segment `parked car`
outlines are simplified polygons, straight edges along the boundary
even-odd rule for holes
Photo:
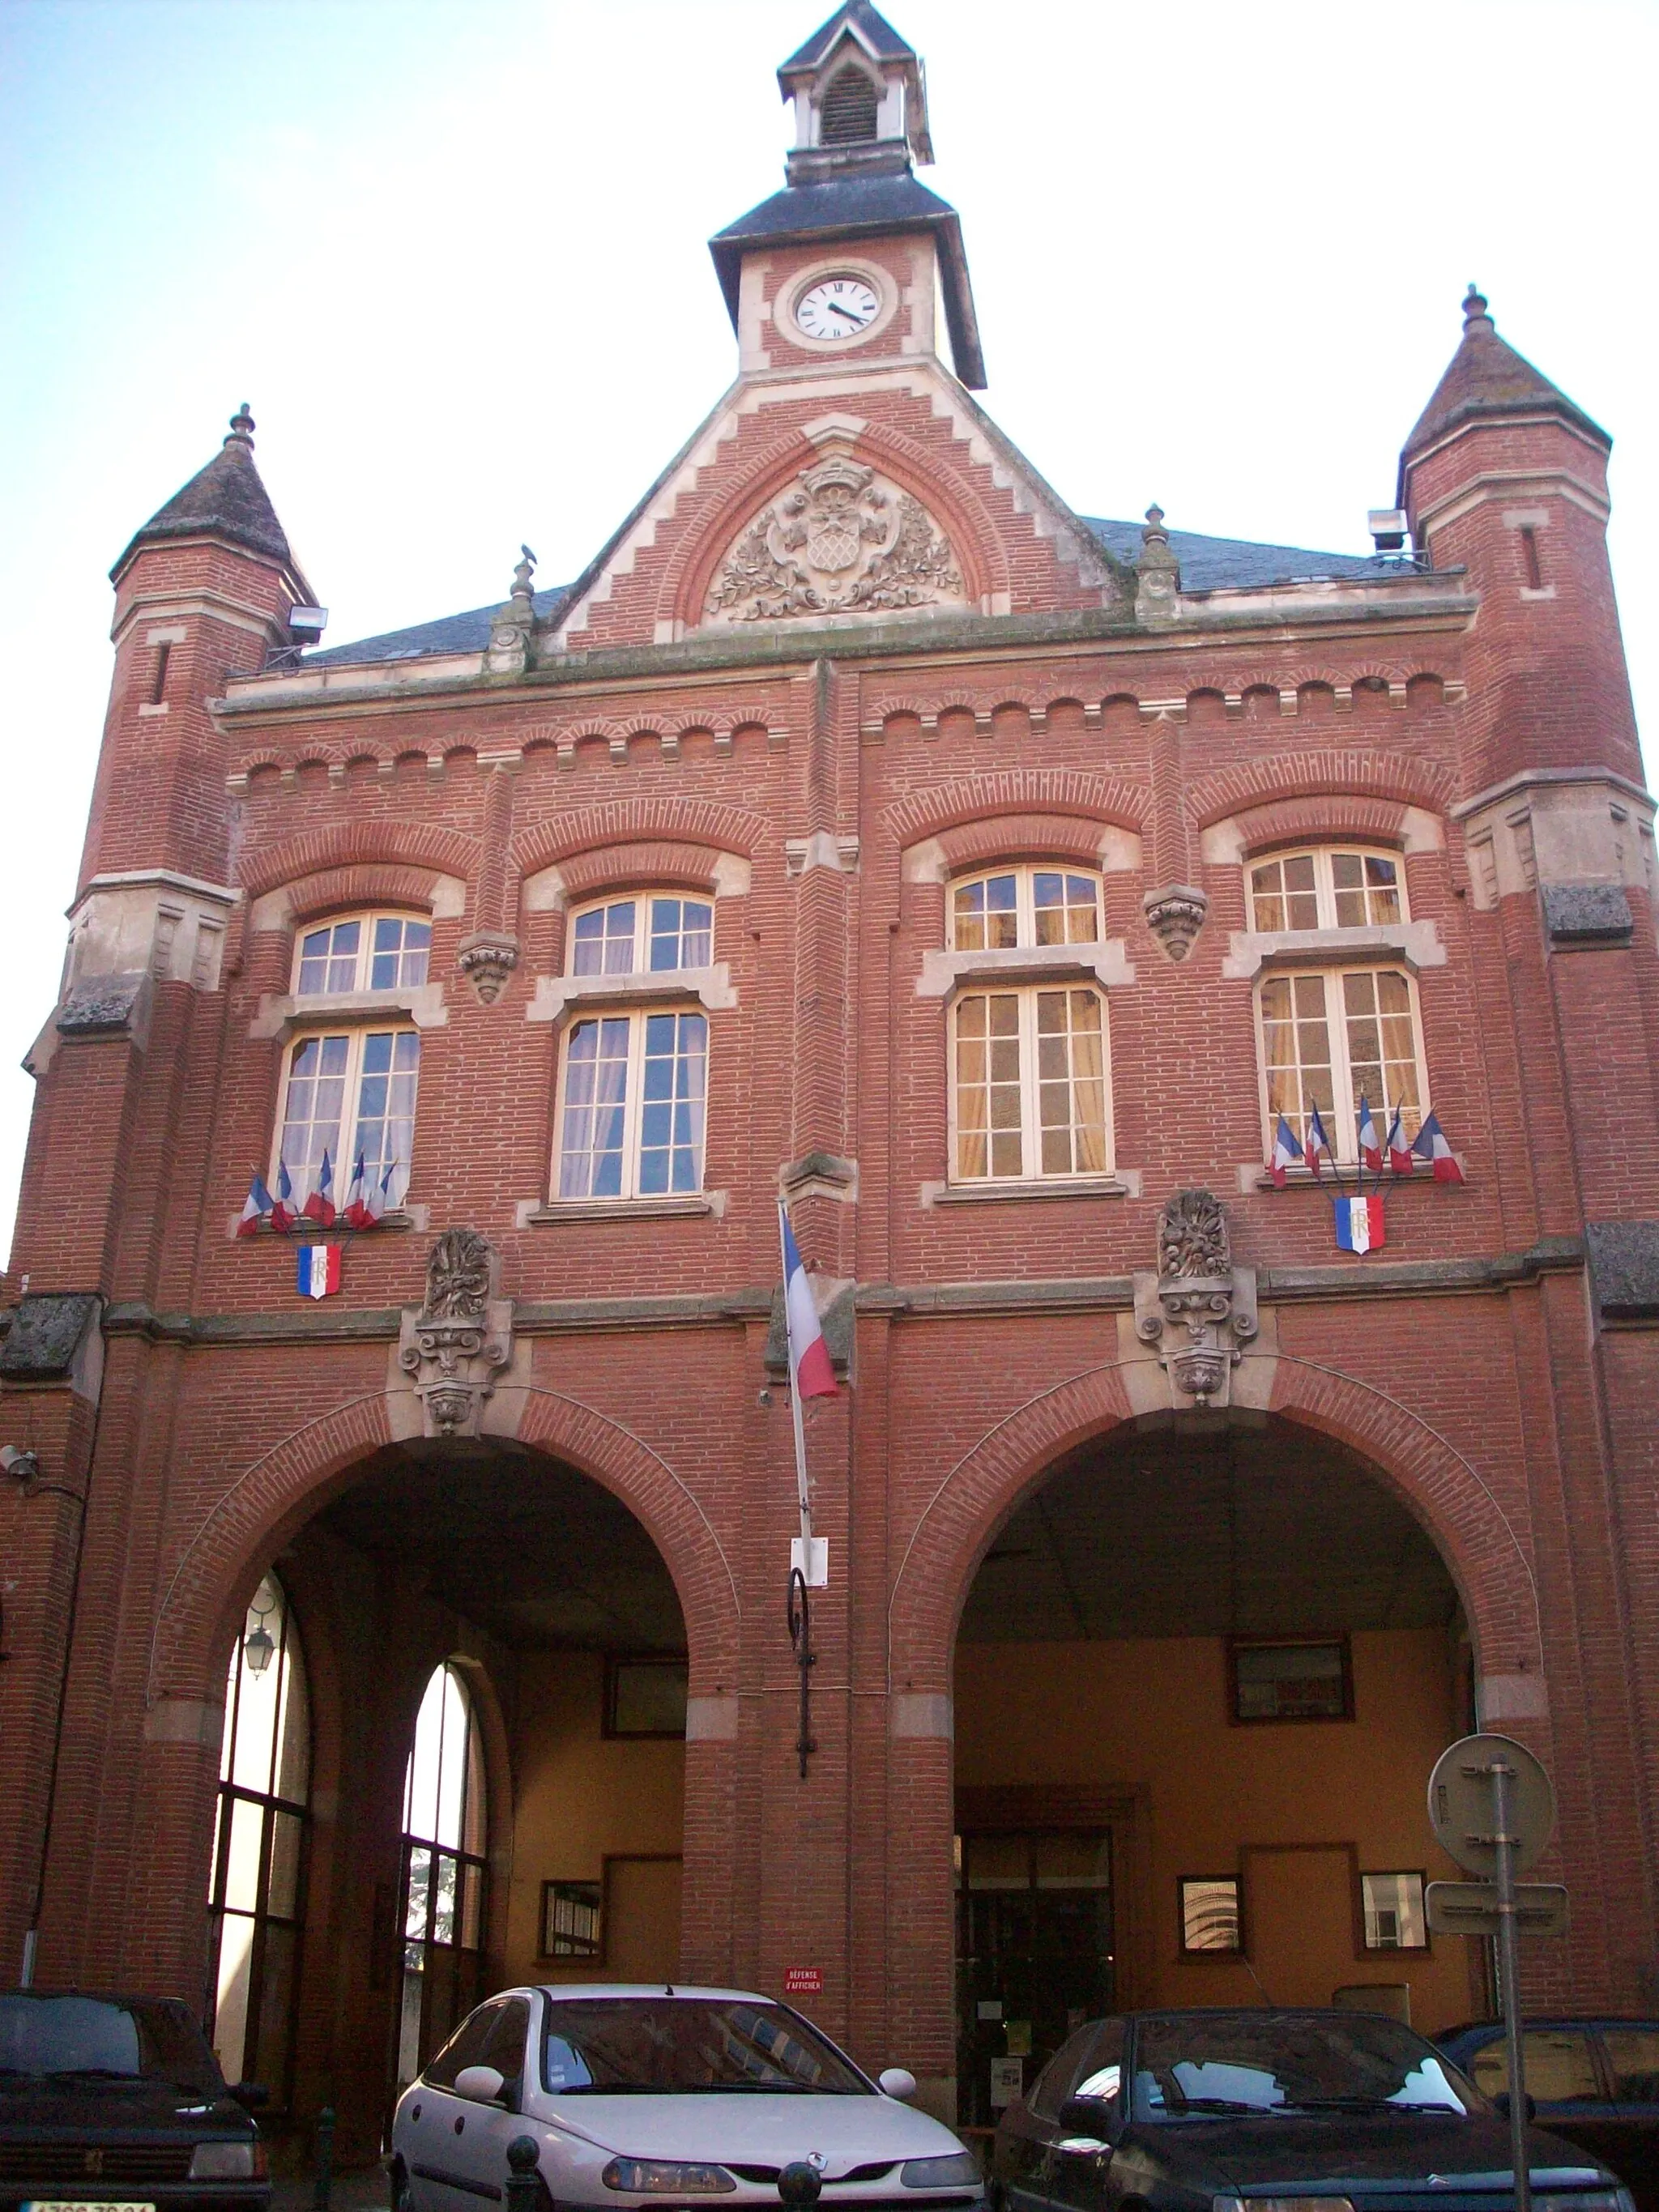
[[[797,2012],[758,1995],[723,1990],[599,1984],[509,1990],[477,2008],[398,2101],[391,2161],[392,2212],[472,2212],[502,2193],[509,2142],[526,2134],[537,2144],[545,2199],[558,2207],[685,2207],[689,2199],[720,2197],[733,2206],[778,2204],[782,2169],[805,2161],[835,2205],[852,2212],[912,2212],[912,2207],[981,2208],[984,2191],[976,2160],[946,2127],[902,2101],[916,2086],[908,2073],[890,2069],[875,2082]]]
[[[1131,2205],[1148,2212],[1249,2212],[1253,2203],[1272,2199],[1273,2212],[1410,2212],[1443,2204],[1462,2212],[1507,2212],[1514,2200],[1508,2120],[1430,2043],[1391,2018],[1344,2010],[1239,2009],[1152,2011],[1099,2021],[1073,2034],[1042,2072],[1026,2100],[1010,2106],[995,2134],[992,2185],[999,2212],[1100,2212]],[[1631,2197],[1613,2172],[1568,2143],[1532,2129],[1528,2156],[1537,2212],[1632,2212]]]
[[[117,2204],[125,2212],[267,2212],[270,2197],[265,2148],[246,2106],[264,2101],[264,2092],[247,2084],[232,2093],[190,2009],[176,2001],[81,1991],[0,1990],[0,2212],[107,2212]]]
[[[1640,2212],[1659,2212],[1659,2020],[1596,2015],[1590,2018],[1541,2018],[1524,2023],[1523,2068],[1526,2090],[1541,2124],[1614,2167],[1632,2191]],[[1504,2024],[1487,2021],[1453,2028],[1432,2039],[1489,2097],[1509,2089]]]

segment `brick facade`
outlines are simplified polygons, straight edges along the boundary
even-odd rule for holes
[[[957,1617],[993,1535],[1047,1472],[1088,1440],[1149,1417],[1147,1348],[1135,1338],[1132,1277],[1152,1265],[1159,1210],[1173,1190],[1204,1186],[1222,1198],[1237,1263],[1257,1269],[1262,1329],[1248,1401],[1356,1455],[1431,1534],[1469,1626],[1482,1711],[1550,1764],[1562,1802],[1546,1875],[1571,1886],[1571,1941],[1529,1954],[1529,1996],[1633,2008],[1656,1997],[1655,1836],[1659,1833],[1659,951],[1651,805],[1642,783],[1604,543],[1606,441],[1543,383],[1495,397],[1465,357],[1490,341],[1472,314],[1463,358],[1462,411],[1421,427],[1401,465],[1418,557],[1330,578],[1182,593],[1154,613],[1138,572],[1063,507],[1000,436],[941,361],[932,329],[936,234],[901,222],[860,238],[859,264],[887,270],[899,306],[880,336],[838,356],[791,349],[774,304],[848,246],[785,239],[744,251],[738,385],[573,592],[515,633],[398,661],[349,651],[270,669],[306,580],[209,518],[195,533],[139,534],[117,572],[115,673],[76,913],[88,948],[34,1052],[40,1079],[10,1284],[15,1316],[61,1291],[101,1301],[75,1369],[31,1366],[15,1321],[0,1404],[4,1440],[39,1453],[43,1485],[0,1485],[7,1656],[0,1698],[0,1946],[9,1972],[34,1918],[40,1841],[53,1795],[36,1977],[180,1990],[204,1986],[204,1908],[225,1667],[247,1600],[280,1553],[313,1656],[319,1784],[302,1985],[301,2098],[340,2100],[366,2142],[382,2084],[389,1996],[368,1970],[375,1881],[391,1880],[402,1750],[420,1682],[465,1637],[422,1602],[356,1623],[295,1540],[392,1442],[408,1395],[395,1363],[400,1311],[420,1305],[431,1237],[453,1224],[482,1231],[498,1254],[519,1349],[496,1432],[613,1492],[668,1562],[686,1622],[694,1721],[686,1751],[683,1971],[690,1978],[779,1986],[810,1956],[824,1972],[822,2018],[872,2063],[900,2054],[920,2075],[951,2075],[951,1753],[945,1727]],[[1420,956],[1414,970],[1430,1095],[1466,1179],[1394,1190],[1386,1249],[1364,1260],[1334,1250],[1328,1198],[1295,1181],[1273,1189],[1264,1156],[1243,864],[1289,845],[1354,841],[1398,854]],[[1115,1188],[968,1191],[952,1181],[948,1133],[947,990],[931,984],[953,874],[996,863],[1064,860],[1101,872]],[[425,1021],[409,1206],[400,1224],[349,1239],[338,1299],[296,1299],[289,1243],[232,1228],[278,1114],[295,933],[368,905],[429,914],[431,1018]],[[714,1004],[702,1208],[561,1211],[549,1185],[564,1025],[538,1015],[538,986],[565,973],[567,912],[589,898],[649,886],[713,896]],[[817,455],[840,453],[921,504],[955,557],[961,604],[722,624],[705,619],[712,579]],[[811,1461],[833,1577],[816,1606],[817,1751],[804,1785],[781,1592],[793,1520],[787,1392],[766,1367],[781,1172],[817,1154],[857,1164],[855,1182],[802,1177],[794,1232],[822,1278],[856,1287],[850,1379],[806,1412]],[[1594,1226],[1644,1224],[1645,1286],[1620,1304],[1589,1267]],[[1178,963],[1147,927],[1146,902],[1172,884],[1207,897],[1200,933]],[[504,933],[517,954],[487,1003],[459,963],[481,932]],[[152,631],[173,631],[164,701],[151,698]]]

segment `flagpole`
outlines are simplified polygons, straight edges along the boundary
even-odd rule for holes
[[[793,1359],[788,1324],[788,1265],[786,1234],[788,1217],[784,1200],[779,1200],[781,1260],[784,1292],[786,1360],[788,1370],[803,1558],[810,1562],[811,1552],[805,1549],[812,1536],[811,1516],[806,1466],[802,1405],[798,1376]]]

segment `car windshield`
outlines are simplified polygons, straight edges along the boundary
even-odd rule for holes
[[[225,2086],[217,2064],[185,2007],[171,2002],[120,2001],[76,1995],[52,1995],[15,1991],[0,1993],[0,2084],[49,2078],[94,2081],[161,2081],[185,2090],[219,2095]]]
[[[543,2073],[545,2089],[557,2094],[682,2094],[752,2092],[856,2095],[874,2094],[867,2082],[839,2052],[803,2021],[781,2006],[741,2001],[664,1996],[644,1998],[599,1998],[548,2002],[543,2032]]]
[[[1154,2122],[1229,2113],[1285,2115],[1394,2109],[1465,2114],[1480,2108],[1467,2086],[1423,2039],[1400,2024],[1376,2016],[1267,2011],[1149,2016],[1136,2029],[1134,2088],[1137,2112]]]

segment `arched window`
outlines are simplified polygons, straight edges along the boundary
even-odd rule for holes
[[[836,73],[823,94],[821,109],[820,143],[827,146],[873,140],[878,133],[878,88],[861,70],[850,63]]]
[[[302,1646],[283,1586],[273,1572],[258,1585],[230,1662],[210,1898],[212,1966],[208,2005],[215,2050],[228,2081],[257,2079],[269,2085],[274,2106],[288,2104],[291,2085],[292,2034],[304,1905],[310,1750],[309,1700]]]
[[[398,2087],[406,2085],[483,1994],[486,1897],[486,1796],[483,1758],[470,1694],[461,1674],[447,1662],[434,1672],[422,1698],[405,1778],[401,1923],[404,1952],[398,2071]]]

